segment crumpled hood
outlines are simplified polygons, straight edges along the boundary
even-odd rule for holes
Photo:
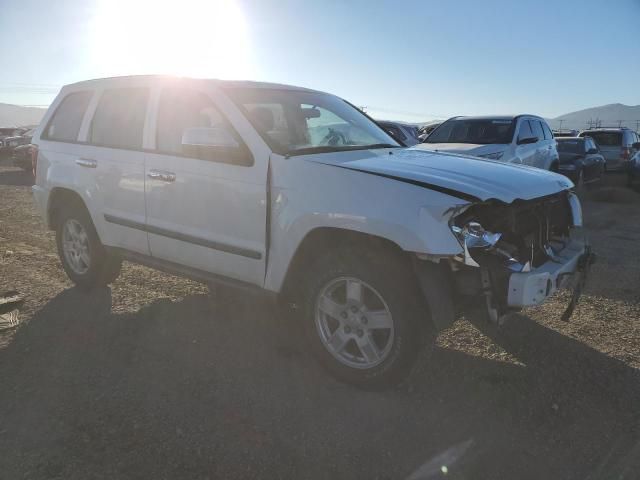
[[[478,144],[456,143],[423,143],[415,147],[423,150],[427,150],[452,153],[460,153],[477,156],[490,154],[506,150],[508,146],[504,144]]]
[[[536,168],[481,159],[475,157],[430,151],[414,148],[365,150],[347,152],[327,153],[303,156],[305,160],[376,175],[425,187],[470,201],[496,199],[509,204],[517,199],[528,200],[553,194],[572,187],[573,183],[564,176]]]

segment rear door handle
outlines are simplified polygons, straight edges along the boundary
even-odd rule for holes
[[[175,181],[176,177],[175,173],[166,171],[150,170],[147,175],[151,179],[158,180],[171,183]]]
[[[88,168],[96,168],[97,166],[97,161],[93,159],[84,158],[80,158],[76,160],[76,164],[83,167]]]

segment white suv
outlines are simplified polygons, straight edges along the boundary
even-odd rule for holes
[[[559,158],[554,137],[547,123],[543,118],[532,115],[520,115],[516,116],[456,117],[449,119],[434,130],[418,148],[471,155],[503,162],[522,164],[548,170],[557,171]]]
[[[340,379],[368,388],[379,388],[398,382],[407,372],[421,344],[432,344],[435,332],[453,323],[460,298],[480,298],[488,318],[497,321],[510,309],[540,303],[580,272],[589,254],[583,242],[572,233],[581,223],[580,205],[567,178],[545,171],[456,156],[403,148],[361,111],[336,96],[312,90],[273,84],[185,79],[155,76],[94,80],[63,87],[34,136],[36,167],[35,201],[48,227],[55,230],[60,261],[71,280],[84,289],[105,285],[117,278],[123,258],[213,284],[219,282],[259,290],[276,298],[303,322],[309,344],[323,364]]]

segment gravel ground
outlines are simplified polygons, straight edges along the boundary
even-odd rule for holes
[[[421,359],[406,385],[384,393],[365,393],[334,381],[318,367],[301,345],[299,328],[281,319],[263,298],[248,298],[236,292],[220,291],[214,303],[204,286],[128,263],[112,288],[84,294],[71,287],[57,260],[52,234],[44,231],[33,209],[27,176],[11,167],[0,167],[0,291],[16,289],[26,296],[18,327],[0,332],[0,479],[88,479],[405,478],[422,466],[427,478],[445,477],[441,466],[447,466],[447,477],[457,479],[636,479],[640,470],[640,255],[640,196],[618,185],[620,177],[607,178],[608,185],[588,192],[584,206],[590,238],[599,257],[586,292],[570,323],[558,321],[567,299],[562,294],[545,305],[513,316],[501,331],[462,320],[441,335],[433,357]]]

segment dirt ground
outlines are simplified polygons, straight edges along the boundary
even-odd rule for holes
[[[0,332],[0,479],[102,479],[327,478],[404,479],[421,467],[425,478],[447,477],[457,479],[640,479],[640,195],[623,188],[621,177],[610,176],[608,185],[586,193],[584,207],[590,239],[599,257],[586,292],[570,323],[558,320],[567,300],[562,294],[549,303],[514,316],[501,331],[462,320],[441,335],[434,355],[421,359],[406,385],[384,393],[362,392],[332,380],[307,354],[296,326],[283,321],[266,301],[223,290],[215,303],[204,286],[127,263],[114,287],[84,295],[72,287],[58,263],[52,234],[43,230],[32,206],[28,177],[17,169],[0,166],[0,291],[16,289],[25,296],[18,327]]]

